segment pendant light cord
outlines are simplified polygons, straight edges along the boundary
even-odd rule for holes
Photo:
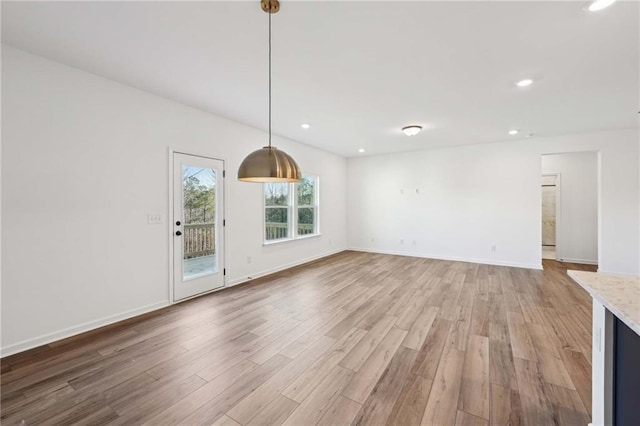
[[[271,96],[272,98],[271,91],[272,82],[271,71],[271,17],[272,13],[268,11],[268,23],[269,21],[268,30],[268,76],[268,80],[269,89],[268,87],[269,109],[269,114],[268,112],[269,120],[269,147],[271,150],[271,132],[272,134],[271,125],[271,102],[272,104]]]

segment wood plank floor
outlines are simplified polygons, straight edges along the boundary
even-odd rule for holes
[[[544,271],[354,252],[346,252],[112,326],[2,359],[1,424],[53,424],[318,425],[507,425],[586,425],[590,419],[591,356],[591,298],[567,277],[565,268],[594,269],[544,260]]]

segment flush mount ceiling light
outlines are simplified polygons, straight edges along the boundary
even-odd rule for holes
[[[408,136],[414,136],[418,134],[422,129],[422,126],[416,125],[409,125],[411,126],[406,126],[401,129],[404,134]]]
[[[612,5],[616,0],[593,0],[587,9],[592,12],[599,11],[604,9]]]
[[[515,129],[511,130],[507,133],[510,135],[515,135],[519,133],[519,131]]]
[[[271,144],[272,135],[271,126],[271,15],[278,12],[280,7],[278,0],[261,0],[261,9],[268,14],[268,58],[269,104],[268,109],[269,113],[268,117],[269,125],[269,141],[268,145],[247,155],[240,165],[238,171],[238,180],[248,182],[298,182],[301,178],[301,172],[299,167],[293,158],[283,151],[278,149]]]
[[[524,79],[515,83],[516,86],[521,87],[527,87],[533,84],[533,80],[531,79]]]
[[[300,125],[302,126],[301,127],[306,130],[310,128],[310,125],[308,123],[304,123]]]
[[[357,151],[360,153],[364,153],[365,151],[365,149],[363,148],[361,148]]]

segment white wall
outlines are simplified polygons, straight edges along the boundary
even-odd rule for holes
[[[564,261],[583,263],[597,263],[598,258],[597,221],[598,156],[597,152],[580,152],[574,153],[547,155],[542,155],[542,174],[561,174],[557,183],[559,185],[557,210],[556,247],[558,258]]]
[[[542,154],[588,151],[599,151],[601,168],[599,226],[599,271],[638,274],[640,269],[639,182],[639,135],[637,129],[456,147],[390,155],[348,159],[348,244],[353,249],[535,268],[541,268],[541,199],[540,182]]]
[[[229,284],[346,248],[346,230],[351,248],[529,267],[540,267],[540,154],[599,150],[601,167],[599,226],[600,271],[638,274],[640,204],[638,166],[638,130],[632,130],[433,150],[349,160],[278,137],[274,142],[296,158],[304,170],[321,176],[321,237],[269,246],[262,246],[262,186],[237,182],[234,177],[241,158],[265,143],[266,133],[3,45],[2,60],[2,355],[14,352],[168,304],[169,226],[147,225],[147,212],[161,212],[168,218],[169,146],[227,160],[227,280]]]
[[[266,133],[3,45],[2,60],[2,230],[2,355],[15,352],[167,304],[169,290],[169,228],[168,224],[169,146],[226,160],[227,284],[231,284],[346,248],[346,203],[345,199],[346,159],[278,137],[273,143],[291,153],[305,171],[321,176],[321,237],[267,246],[262,246],[262,185],[237,182],[236,169],[246,154],[266,144]],[[147,212],[162,212],[165,225],[147,225]],[[247,265],[247,256],[254,261]]]

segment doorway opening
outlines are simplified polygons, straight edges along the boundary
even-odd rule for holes
[[[574,152],[566,153],[542,155],[541,162],[541,259],[546,260],[554,260],[571,263],[597,265],[598,261],[598,199],[599,169],[598,152]]]
[[[542,197],[542,259],[548,259],[557,260],[557,252],[556,248],[557,240],[557,213],[559,178],[559,174],[543,174],[541,183]]]

